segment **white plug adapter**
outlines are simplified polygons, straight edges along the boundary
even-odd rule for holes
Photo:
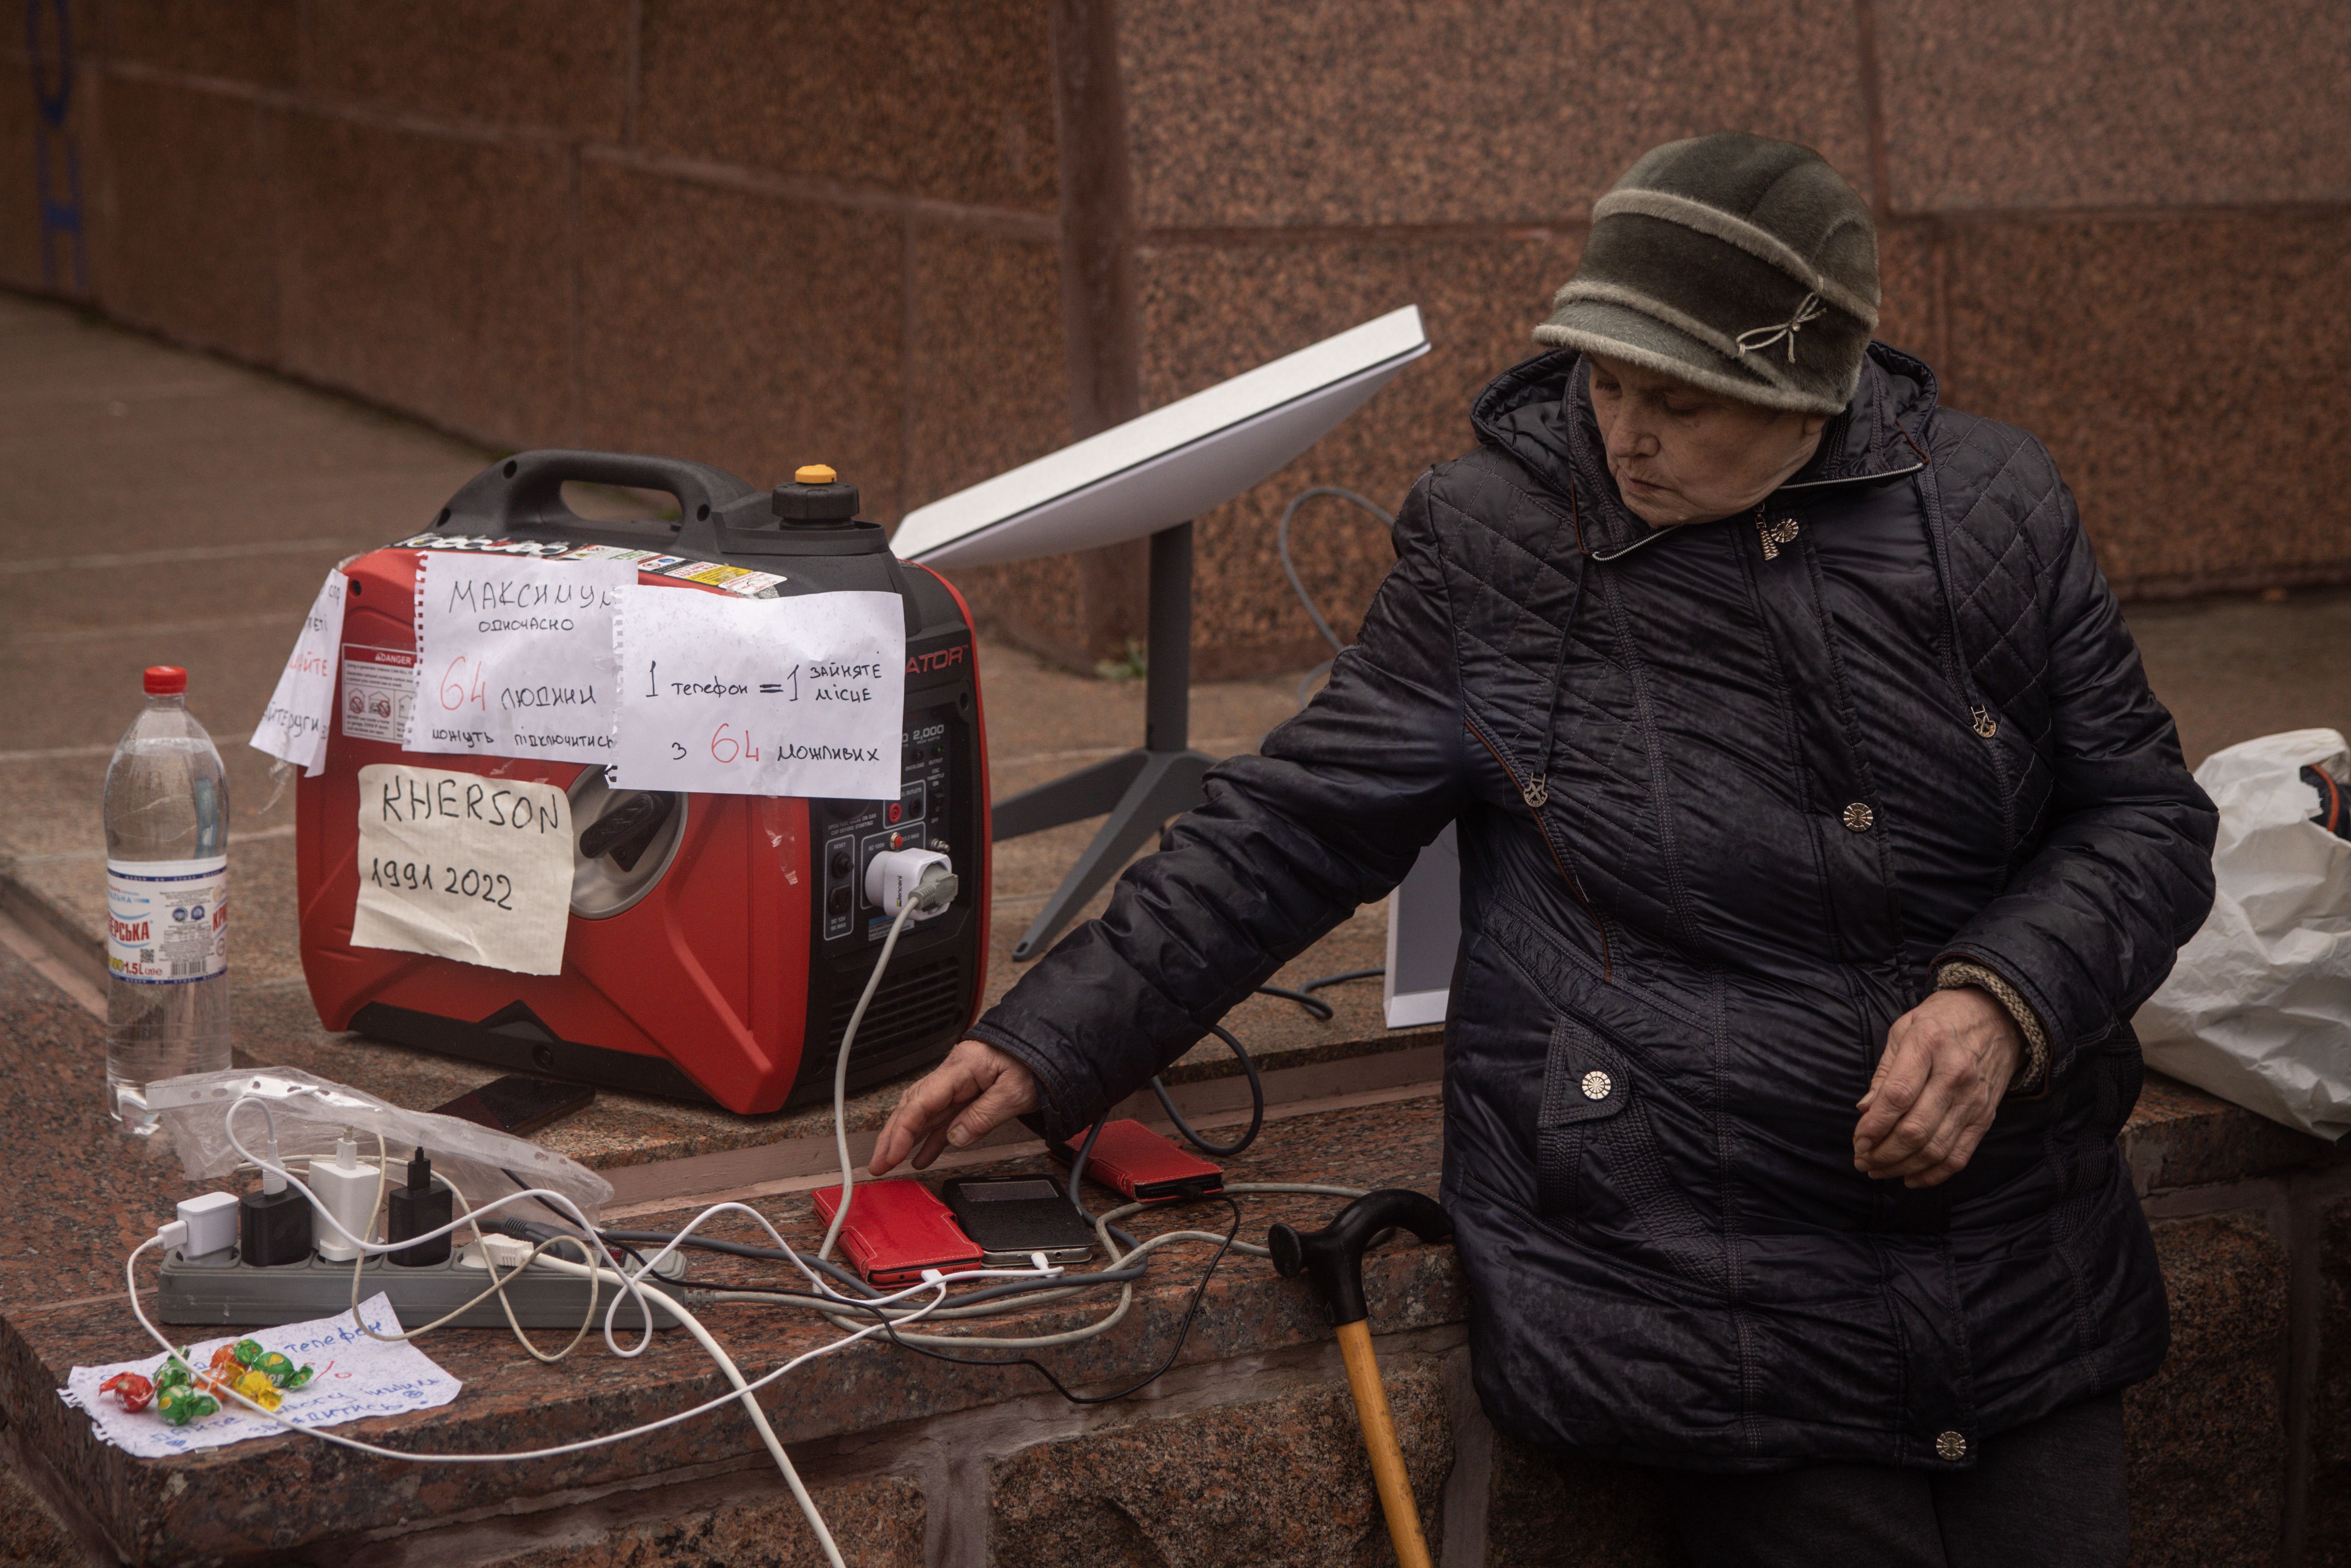
[[[180,1244],[184,1257],[193,1259],[228,1250],[236,1245],[238,1238],[238,1197],[229,1192],[210,1192],[177,1203],[175,1218],[186,1227],[186,1239]]]
[[[933,907],[921,895],[926,871],[936,866],[935,876],[951,875],[952,862],[947,855],[934,851],[910,848],[879,852],[867,866],[865,880],[866,897],[880,906],[884,916],[894,918],[904,904],[912,901],[916,906],[913,918],[918,923],[944,913],[946,904],[943,900]]]
[[[334,1220],[354,1238],[366,1239],[372,1225],[381,1177],[375,1167],[359,1163],[355,1138],[348,1130],[338,1142],[333,1163],[313,1160],[305,1181]],[[320,1258],[332,1261],[349,1261],[360,1256],[361,1249],[329,1225],[319,1221],[313,1225],[314,1247]]]
[[[510,1270],[530,1260],[533,1247],[531,1242],[493,1232],[479,1235],[478,1239],[459,1249],[454,1260],[456,1266],[468,1269]]]

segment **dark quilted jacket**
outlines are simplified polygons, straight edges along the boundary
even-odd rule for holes
[[[1445,1197],[1471,1290],[1477,1386],[1498,1425],[1526,1438],[1635,1462],[1753,1470],[1818,1458],[1946,1469],[1971,1465],[1978,1439],[2150,1375],[2168,1343],[2164,1288],[2115,1137],[2141,1079],[2129,1019],[2208,912],[2215,811],[2194,783],[2045,448],[2021,430],[1939,408],[1925,365],[1875,344],[1854,404],[1825,430],[1819,456],[1752,517],[1653,533],[1624,511],[1606,471],[1576,354],[1549,353],[1506,372],[1475,406],[1479,449],[1423,476],[1396,522],[1397,561],[1326,690],[1305,712],[1211,774],[1207,799],[1124,877],[1105,916],[1071,934],[974,1031],[1026,1061],[1044,1085],[1046,1130],[1066,1135],[1181,1052],[1276,967],[1394,884],[1447,821],[1458,823],[1464,925],[1447,1035]],[[1850,1134],[1887,1029],[1956,957],[2003,976],[2038,1014],[2053,1051],[2049,1093],[2007,1101],[1971,1165],[1946,1185],[1913,1191],[1855,1173]]]

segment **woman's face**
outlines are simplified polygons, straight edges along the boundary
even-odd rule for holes
[[[1628,509],[1653,528],[1710,521],[1738,514],[1761,501],[1811,459],[1827,419],[1822,415],[1767,409],[1707,391],[1657,371],[1593,354],[1590,358],[1592,402],[1610,468]]]

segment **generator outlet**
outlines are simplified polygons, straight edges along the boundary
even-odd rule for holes
[[[935,904],[918,895],[924,884],[925,872],[936,866],[934,877],[952,873],[951,858],[935,851],[909,848],[885,851],[876,854],[866,869],[866,893],[869,900],[879,906],[883,915],[893,919],[909,902],[915,905],[914,921],[921,922],[945,912],[945,904]]]

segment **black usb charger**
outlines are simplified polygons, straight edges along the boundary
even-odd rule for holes
[[[408,1186],[389,1192],[387,1240],[397,1243],[440,1229],[452,1222],[453,1197],[446,1186],[434,1186],[429,1157],[420,1149],[408,1165]],[[445,1231],[434,1239],[389,1253],[390,1262],[405,1267],[429,1266],[447,1262],[452,1251],[450,1234]]]
[[[244,1264],[266,1268],[304,1263],[310,1258],[313,1244],[312,1212],[308,1201],[274,1171],[264,1171],[262,1192],[243,1194],[238,1204],[239,1254]]]

